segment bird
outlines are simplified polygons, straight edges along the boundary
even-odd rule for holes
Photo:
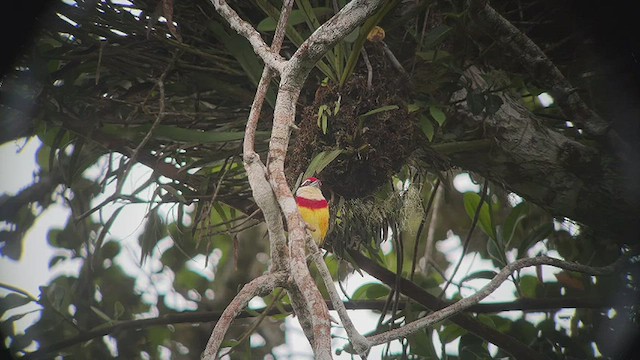
[[[311,177],[306,179],[296,191],[296,202],[302,218],[307,223],[307,228],[311,233],[312,237],[318,246],[322,248],[329,226],[329,206],[328,202],[323,195],[320,188],[322,184],[320,180],[314,177]]]

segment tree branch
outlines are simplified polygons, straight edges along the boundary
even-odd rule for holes
[[[247,38],[258,55],[262,57],[266,64],[280,72],[281,80],[275,106],[272,131],[267,162],[267,173],[269,181],[281,210],[287,222],[290,249],[289,269],[294,285],[288,289],[293,302],[301,309],[296,310],[303,324],[310,320],[311,329],[304,330],[314,349],[315,357],[319,359],[331,359],[331,342],[328,309],[307,268],[305,246],[306,228],[298,210],[284,173],[284,162],[288,146],[291,128],[294,124],[296,103],[305,80],[315,64],[324,53],[366,19],[383,1],[373,1],[355,0],[350,2],[339,12],[314,32],[301,46],[291,59],[283,64],[282,59],[266,46],[255,29],[245,22],[223,1],[212,0],[217,11],[229,22],[233,29]],[[253,171],[252,180],[256,185],[264,172],[256,153],[251,154],[245,153],[247,169]],[[253,121],[247,126],[254,126]],[[248,146],[244,150],[252,150]],[[255,167],[251,164],[260,164]]]
[[[463,103],[454,106],[455,123],[466,124],[470,127],[481,126],[483,130],[490,135],[493,145],[489,151],[475,151],[447,154],[451,162],[463,168],[472,170],[535,203],[555,216],[562,216],[590,226],[596,236],[613,240],[620,243],[633,241],[624,237],[637,235],[632,230],[637,224],[636,220],[639,206],[630,185],[623,180],[617,168],[621,164],[601,153],[599,149],[564,135],[545,126],[543,120],[533,114],[521,104],[521,100],[505,93],[500,95],[504,104],[491,116],[473,115]],[[489,87],[482,70],[472,65],[463,74],[470,82],[474,91],[486,91]],[[453,100],[466,98],[465,90],[453,95]]]
[[[540,81],[541,85],[547,87],[554,98],[565,112],[568,118],[581,125],[588,134],[602,137],[607,131],[609,126],[601,117],[588,107],[566,78],[550,59],[546,55],[538,45],[490,6],[486,0],[472,0],[470,13],[479,22],[490,29],[490,35],[496,37],[501,45],[512,50],[514,54],[519,54],[518,59],[525,68]]]
[[[272,272],[261,276],[244,285],[240,291],[225,309],[219,320],[216,324],[214,329],[205,349],[202,354],[202,360],[215,360],[220,346],[229,327],[238,314],[243,310],[251,299],[255,296],[261,296],[270,293],[277,287],[282,287],[286,285],[288,275],[284,272]]]
[[[354,260],[359,268],[365,271],[385,284],[393,287],[396,281],[399,281],[399,288],[402,293],[410,298],[417,303],[433,311],[439,310],[449,305],[448,303],[427,292],[416,284],[402,277],[397,279],[397,275],[387,269],[382,267],[367,257],[356,251],[350,250],[349,254]],[[543,355],[532,350],[525,344],[509,335],[504,334],[466,314],[459,313],[452,316],[450,320],[454,323],[480,338],[489,342],[504,350],[520,360],[535,360],[546,359]]]
[[[365,337],[358,332],[352,322],[347,312],[345,305],[342,301],[335,287],[329,271],[321,253],[314,241],[308,241],[312,248],[312,259],[317,268],[318,272],[321,276],[330,297],[330,302],[338,314],[349,339],[355,351],[365,360],[371,346]]]
[[[393,330],[380,334],[369,337],[368,340],[374,345],[386,343],[392,340],[405,337],[421,329],[448,318],[457,313],[459,313],[472,305],[477,303],[489,295],[494,291],[516,271],[526,267],[545,265],[553,266],[567,270],[579,272],[594,275],[608,275],[612,274],[627,260],[626,256],[620,257],[617,261],[610,265],[602,267],[594,267],[565,261],[558,259],[545,256],[540,256],[533,258],[527,258],[518,260],[507,265],[486,285],[474,294],[444,308],[415,321]]]
[[[279,54],[271,49],[263,40],[260,34],[255,30],[251,24],[241,19],[239,15],[223,0],[210,0],[220,15],[230,24],[231,28],[244,37],[249,41],[254,51],[264,62],[268,66],[281,73],[285,61]]]
[[[281,213],[271,188],[266,178],[266,169],[255,150],[255,133],[260,115],[273,73],[272,69],[267,64],[263,71],[250,112],[246,127],[243,145],[243,159],[256,204],[262,209],[268,229],[271,247],[272,271],[288,267],[287,261],[288,251]],[[289,0],[284,2],[271,49],[275,53],[279,52],[283,41],[287,22],[292,9],[293,1]]]

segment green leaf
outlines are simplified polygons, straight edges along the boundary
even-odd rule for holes
[[[468,92],[467,97],[467,104],[469,109],[472,114],[477,115],[481,114],[485,106],[485,99],[483,94],[481,93]]]
[[[500,267],[504,267],[506,264],[504,252],[504,249],[499,247],[497,241],[493,239],[489,239],[487,243],[487,253],[489,254],[490,258],[494,260]]]
[[[527,202],[521,202],[514,207],[509,214],[505,220],[503,225],[501,229],[504,242],[507,247],[508,247],[512,240],[515,232],[519,223],[528,215],[530,209]]]
[[[442,43],[448,36],[452,29],[452,27],[444,24],[440,24],[427,33],[425,37],[424,36],[423,46],[428,49],[432,49],[436,46]]]
[[[409,114],[420,110],[421,108],[419,104],[413,103],[411,103],[407,105],[407,113],[409,113]]]
[[[221,343],[220,347],[223,348],[232,348],[237,346],[242,343],[241,342],[232,339],[230,340],[226,340]]]
[[[5,312],[11,309],[19,307],[27,304],[32,301],[25,296],[15,293],[10,293],[0,299],[0,317],[3,317]]]
[[[119,301],[116,301],[114,304],[114,319],[117,320],[125,313],[125,308],[123,304]]]
[[[382,19],[399,3],[399,0],[392,0],[390,1],[386,1],[382,8],[372,16],[367,19],[361,27],[357,38],[353,44],[352,48],[343,71],[340,75],[339,84],[340,86],[344,85],[352,73],[357,63],[368,34],[375,26],[379,24]]]
[[[48,267],[50,269],[54,266],[61,261],[66,260],[67,258],[67,256],[59,255],[52,257],[49,262]]]
[[[203,290],[208,284],[208,280],[201,275],[197,273],[186,268],[182,268],[181,270],[176,273],[174,283],[177,288],[182,289],[186,289],[199,291]]]
[[[551,234],[553,230],[553,225],[551,221],[545,223],[538,226],[532,230],[528,232],[524,239],[518,248],[518,258],[521,258],[527,255],[527,250],[538,242],[543,240]]]
[[[537,298],[538,288],[540,283],[536,276],[529,275],[525,275],[520,278],[519,287],[523,296],[527,298]]]
[[[455,324],[451,323],[445,326],[444,326],[442,330],[438,332],[439,337],[441,342],[445,344],[449,343],[455,340],[461,336],[468,333],[468,331]]]
[[[492,219],[491,212],[488,205],[485,200],[480,209],[480,213],[478,219],[478,223],[483,231],[494,240],[497,238],[495,230]],[[477,193],[471,192],[466,192],[464,195],[464,203],[465,209],[469,217],[472,219],[475,217],[477,208],[480,203],[481,197]]]
[[[429,336],[430,332],[423,329],[419,331],[408,337],[409,342],[412,354],[421,357],[419,358],[433,359],[437,359],[437,357],[431,337]]]
[[[112,319],[105,313],[98,308],[94,306],[91,305],[90,307],[93,312],[99,317],[105,321],[109,323],[113,322],[113,319]]]
[[[263,65],[258,59],[254,52],[252,47],[246,38],[233,31],[228,33],[222,24],[211,20],[207,25],[214,35],[225,47],[233,57],[235,57],[247,76],[256,87],[259,82],[263,69]],[[270,90],[267,95],[266,99],[271,106],[275,108],[275,93]]]
[[[438,126],[442,126],[446,120],[446,116],[444,112],[438,107],[434,106],[430,106],[429,109],[430,114],[435,121],[440,125]]]
[[[445,59],[446,59],[452,56],[449,52],[442,50],[426,50],[428,51],[421,52],[417,52],[416,55],[417,56],[423,60],[427,62],[434,62]]]
[[[54,149],[63,148],[70,144],[76,138],[73,134],[69,132],[64,129],[46,122],[42,121],[38,125],[36,129],[36,134],[42,143]]]
[[[263,10],[263,12],[273,19],[277,19],[281,11],[266,0],[256,0],[257,5]],[[298,32],[294,26],[287,25],[286,32],[287,38],[293,43],[297,46],[299,46],[306,40],[306,36],[304,37]],[[338,80],[330,67],[326,63],[324,60],[319,60],[315,66],[326,76],[336,83]],[[275,93],[273,98],[275,101]],[[273,105],[273,103],[269,102]]]
[[[220,143],[225,142],[242,140],[244,137],[244,131],[231,132],[211,130],[212,131],[202,131],[191,129],[180,128],[175,126],[165,125],[161,125],[156,127],[153,134],[155,138],[179,142],[206,144]],[[144,136],[150,130],[150,126],[125,127],[114,125],[106,125],[101,129],[106,133],[116,136],[127,138],[131,140],[138,140]],[[270,132],[264,131],[257,131],[255,137],[264,139],[269,137]]]
[[[425,115],[424,114],[420,114],[419,121],[420,127],[423,132],[427,138],[430,142],[433,141],[435,130],[431,120]]]
[[[461,337],[458,349],[459,349],[459,360],[477,360],[492,359],[492,358],[484,342],[479,338],[475,335],[470,334],[466,334]]]
[[[502,98],[497,95],[493,94],[487,96],[485,104],[487,114],[492,115],[496,113],[500,108],[502,106],[503,102]]]
[[[328,118],[324,113],[322,117],[321,127],[322,133],[326,135],[327,134],[328,126]]]
[[[257,26],[257,30],[263,32],[270,32],[275,31],[277,24],[277,20],[271,17],[267,17],[261,21]],[[289,16],[288,23],[289,26],[298,25],[306,21],[306,16],[303,10],[295,9],[297,10],[292,10]],[[328,15],[333,13],[333,9],[326,7],[317,7],[311,9],[316,17],[320,17]]]
[[[395,105],[387,105],[369,111],[363,114],[358,116],[358,118],[362,118],[370,116],[378,113],[395,110],[399,109],[399,106]]]
[[[333,111],[333,115],[337,115],[340,109],[341,103],[341,101],[342,99],[340,94],[338,98],[335,102],[334,110]]]
[[[301,14],[303,19],[307,24],[308,28],[312,30],[316,30],[320,25],[320,21],[317,19],[314,8],[312,6],[309,0],[296,0],[297,5],[301,10]],[[333,12],[333,10],[329,9],[329,12]]]
[[[313,158],[304,174],[303,179],[313,176],[319,173],[338,157],[339,155],[343,153],[343,149],[336,149],[334,150],[321,152]]]
[[[376,283],[369,283],[363,285],[357,289],[354,293],[352,297],[353,300],[370,300],[375,299],[382,298],[388,295],[390,291],[388,287],[382,284]]]

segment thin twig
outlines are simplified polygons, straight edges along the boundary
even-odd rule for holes
[[[517,59],[542,85],[548,88],[554,98],[572,121],[581,125],[588,134],[599,136],[603,135],[609,130],[609,126],[600,116],[590,109],[577,92],[573,91],[573,87],[562,73],[537,44],[501,15],[484,0],[472,0],[470,13],[472,17],[491,30],[491,36],[495,37],[502,46],[508,48],[518,55]]]
[[[3,288],[12,292],[20,294],[26,297],[31,301],[34,302],[38,302],[38,299],[32,295],[28,292],[24,290],[6,283],[0,283],[0,288]],[[4,308],[3,311],[5,310]]]
[[[370,346],[366,338],[359,333],[355,328],[339,295],[337,292],[329,271],[321,253],[314,241],[307,241],[311,248],[312,253],[311,257],[318,270],[318,272],[323,280],[334,308],[337,312],[351,344],[356,352],[364,359],[366,359]]]
[[[404,77],[408,79],[410,76],[388,46],[386,44],[384,41],[379,42],[382,46],[384,52],[390,60],[394,68]]]
[[[156,80],[155,85],[149,92],[149,95],[157,86],[159,93],[159,108],[158,113],[151,127],[138,145],[130,154],[128,163],[122,174],[118,177],[115,190],[113,194],[99,205],[83,213],[74,219],[80,221],[106,205],[107,204],[120,198],[121,196],[125,181],[144,147],[151,138],[154,132],[164,117],[165,101],[165,95],[164,82],[166,77],[175,64],[181,53],[179,50],[174,55],[172,60],[166,67],[160,77]]]
[[[442,298],[452,281],[460,267],[463,259],[468,249],[470,242],[471,237],[477,225],[481,211],[482,206],[484,205],[485,201],[488,191],[488,180],[485,179],[482,190],[482,194],[479,203],[476,208],[472,222],[463,245],[462,252],[460,258],[456,264],[452,273],[445,285],[441,291],[439,297]]]
[[[444,308],[399,328],[380,334],[368,337],[369,342],[374,345],[382,344],[394,339],[402,338],[428,326],[432,325],[466,309],[472,305],[477,303],[492,293],[516,271],[526,267],[546,265],[577,272],[593,275],[610,275],[616,272],[624,263],[627,259],[627,256],[623,256],[610,265],[602,267],[595,267],[579,264],[545,256],[521,259],[508,264],[487,284],[474,294]]]
[[[277,287],[281,287],[286,286],[287,274],[283,272],[273,272],[261,276],[244,285],[240,291],[226,308],[216,325],[202,355],[202,360],[213,360],[217,358],[217,354],[221,344],[228,329],[232,322],[254,296],[260,296],[271,292]]]
[[[372,66],[367,54],[366,49],[363,47],[361,51],[362,57],[363,60],[367,69],[367,91],[371,91],[372,90],[372,86],[373,72]]]
[[[424,272],[427,273],[429,266],[431,263],[434,246],[436,225],[437,225],[440,212],[440,207],[442,203],[442,200],[444,189],[440,180],[438,179],[434,188],[435,195],[434,195],[432,207],[431,211],[431,215],[427,232],[427,238],[425,246],[425,250],[424,254],[425,264]],[[429,208],[426,209],[429,211]]]

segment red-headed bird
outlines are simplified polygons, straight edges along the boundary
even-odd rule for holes
[[[310,177],[303,182],[296,192],[296,202],[303,219],[307,224],[307,227],[311,233],[312,237],[318,246],[322,246],[329,227],[329,206],[327,201],[323,195],[321,189],[321,181],[315,177]]]

